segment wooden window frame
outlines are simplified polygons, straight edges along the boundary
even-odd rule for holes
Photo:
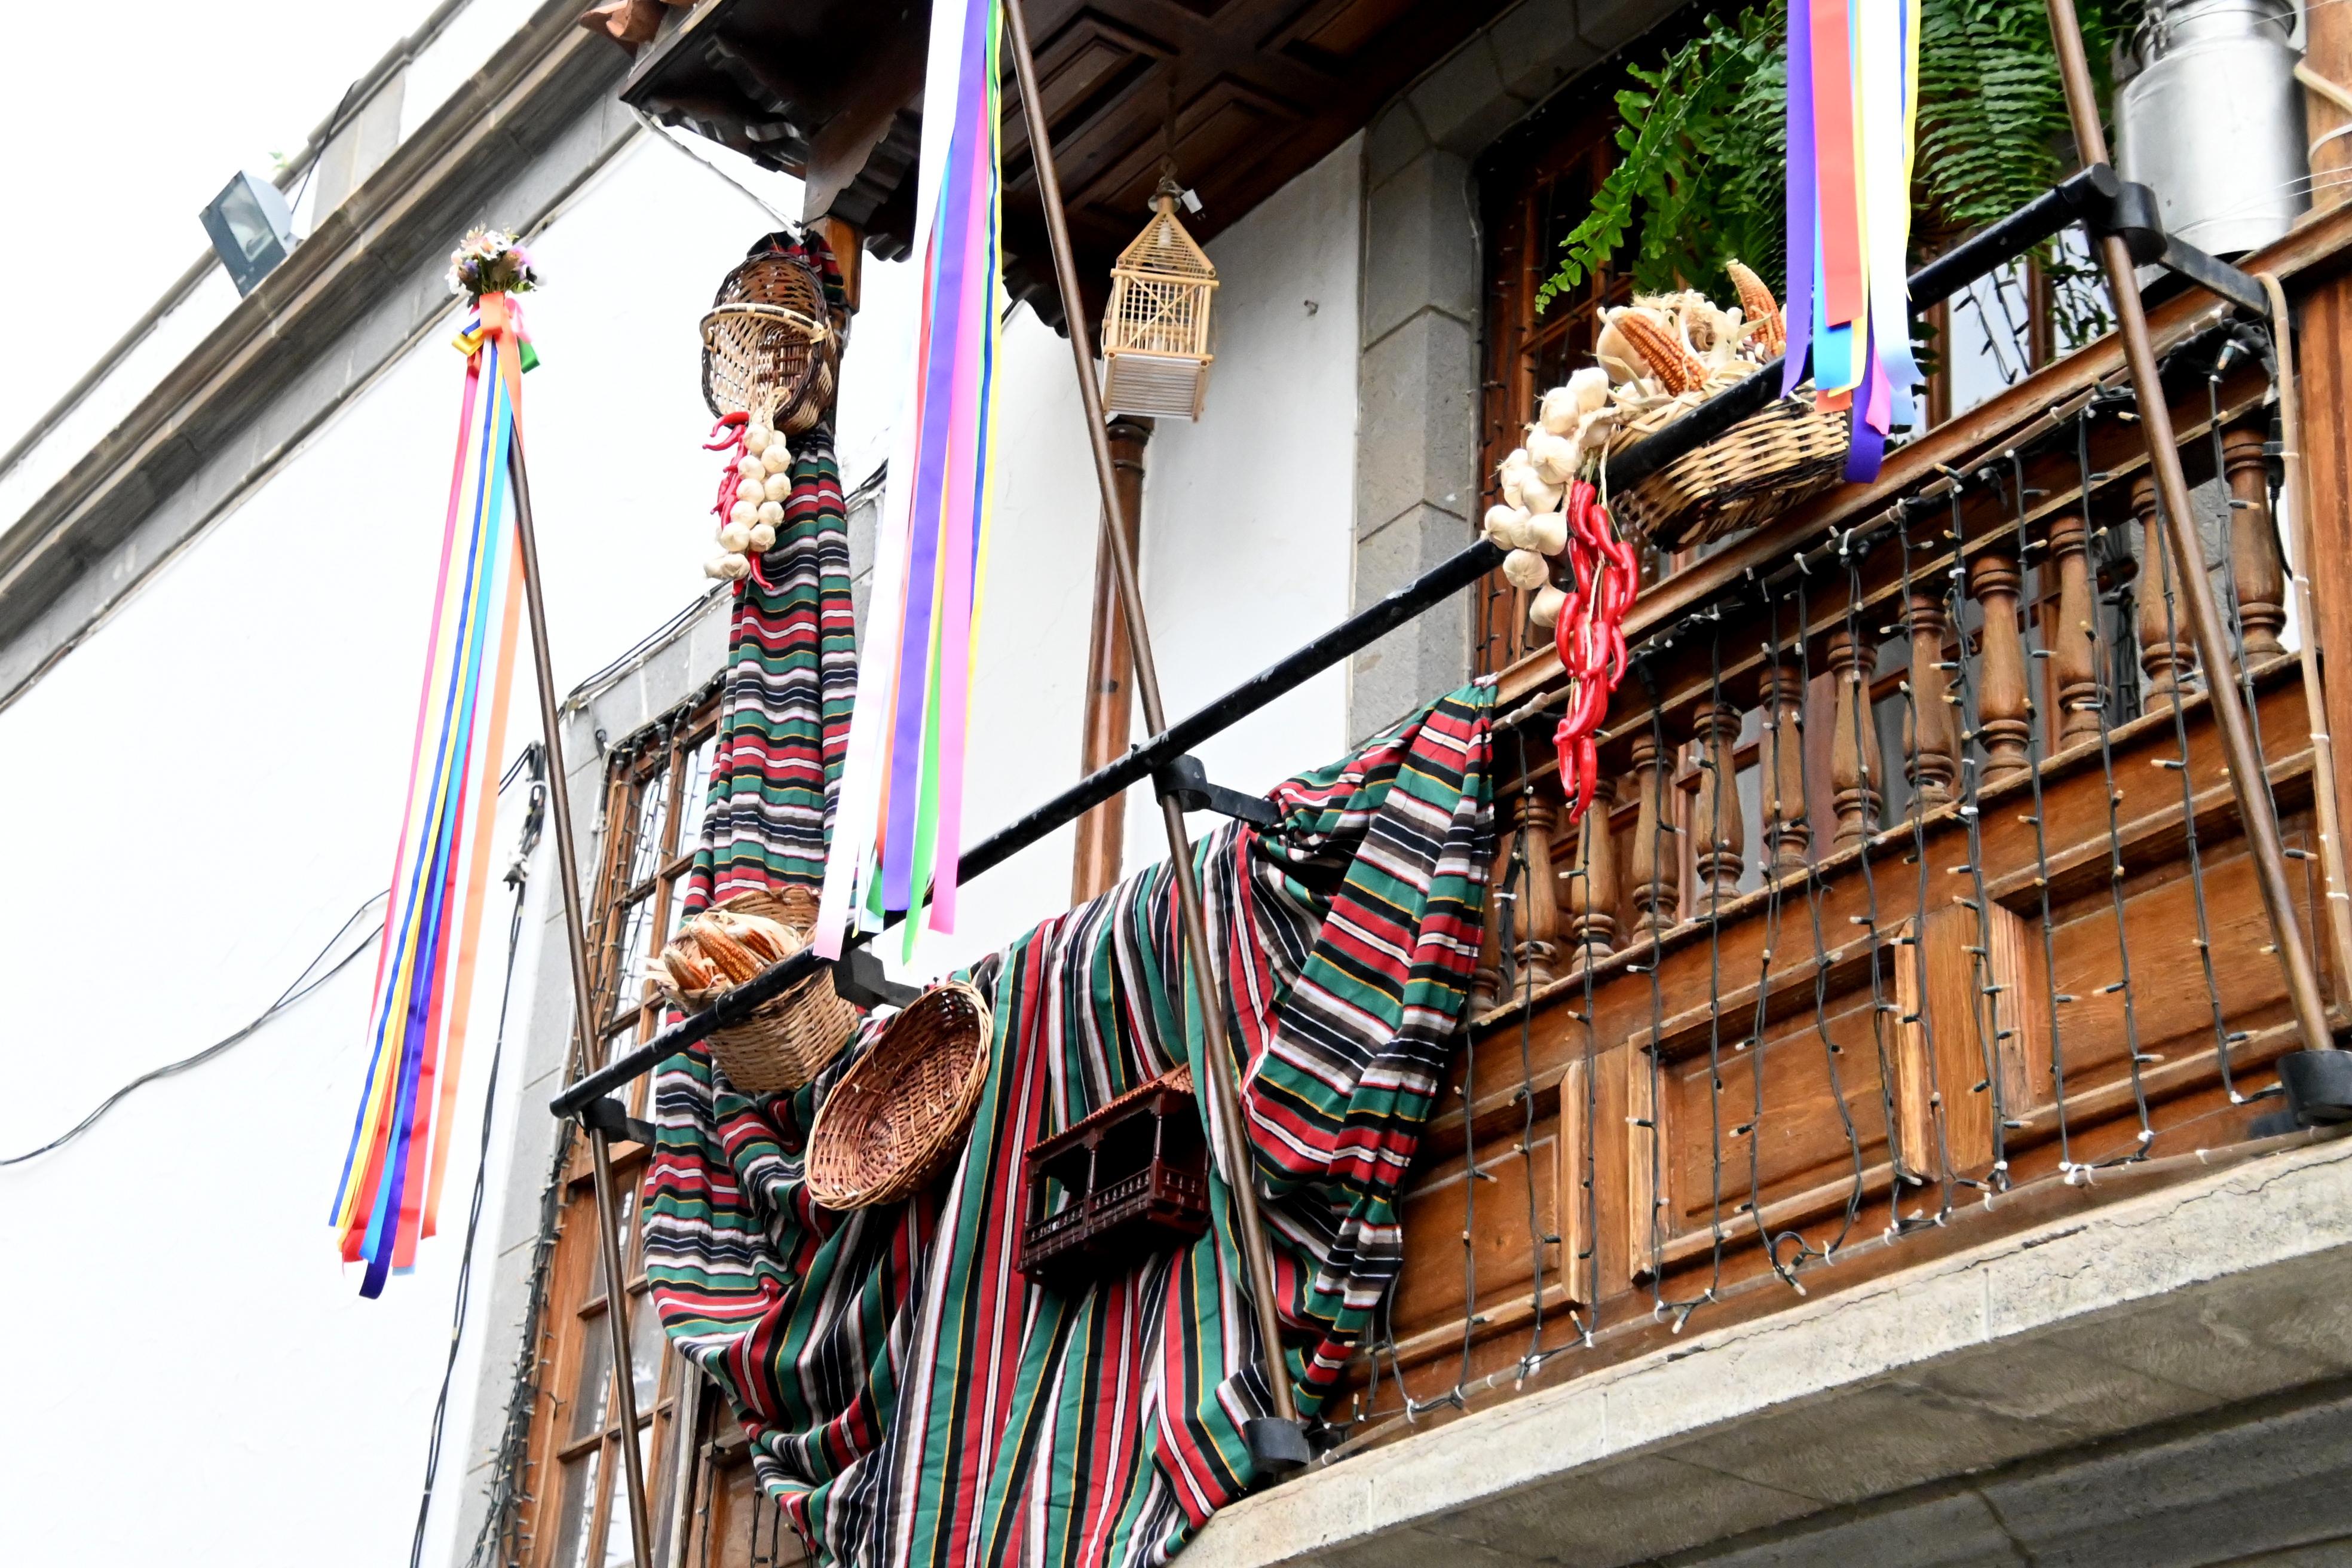
[[[616,746],[608,760],[601,823],[602,850],[589,922],[592,1002],[598,1023],[585,1064],[574,1046],[567,1082],[651,1037],[665,1009],[647,972],[682,907],[693,863],[719,732],[719,692],[714,685]],[[583,1145],[566,1163],[541,1337],[538,1400],[531,1425],[521,1568],[596,1568],[631,1559],[619,1468],[621,1433],[616,1417],[591,1163]],[[616,1141],[609,1152],[623,1209],[638,1419],[656,1562],[670,1568],[686,1564],[698,1469],[704,1433],[718,1405],[663,1338],[645,1273],[638,1197],[650,1152],[642,1144]],[[642,1079],[629,1091],[631,1114],[644,1115],[651,1086]],[[584,1423],[577,1412],[592,1397],[598,1412]]]

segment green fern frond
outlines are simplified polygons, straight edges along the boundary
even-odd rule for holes
[[[1629,269],[1638,290],[1718,287],[1725,260],[1739,257],[1784,291],[1785,0],[1767,0],[1726,20],[1711,14],[1695,37],[1654,66],[1629,65],[1630,85],[1618,94],[1620,160],[1596,192],[1589,214],[1564,239],[1558,269],[1538,292],[1538,309],[1612,263]],[[2041,0],[1922,0],[1916,229],[1969,230],[2006,215],[2054,184],[2072,159],[2070,126]],[[2088,56],[2102,66],[2141,0],[2086,0],[2079,8]]]

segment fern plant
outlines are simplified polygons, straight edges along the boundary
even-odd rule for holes
[[[1741,259],[1786,292],[1784,235],[1786,0],[1769,0],[1729,17],[1709,15],[1695,36],[1653,66],[1629,65],[1630,84],[1617,94],[1620,160],[1598,190],[1587,216],[1564,238],[1559,268],[1538,293],[1538,309],[1613,261],[1645,292],[1716,285],[1727,260]],[[2047,188],[2063,174],[2071,146],[2069,121],[2042,0],[1922,0],[1915,232],[1961,232],[1998,219]],[[2090,0],[2079,7],[2090,58],[2103,65],[2138,0]]]

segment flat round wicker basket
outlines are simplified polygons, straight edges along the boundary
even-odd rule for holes
[[[1631,487],[1610,491],[1609,505],[1620,526],[1662,548],[1687,548],[1748,527],[1837,481],[1849,445],[1849,416],[1842,412],[1819,412],[1803,394],[1778,402],[1738,424],[1716,440],[1685,455]],[[1669,425],[1737,378],[1727,376],[1644,411],[1614,431],[1608,449],[1612,455]]]
[[[802,433],[819,423],[832,405],[836,386],[842,332],[830,314],[818,274],[796,256],[763,253],[749,258],[728,274],[702,322],[704,395],[714,416],[740,413],[768,417],[772,427],[789,436]]]
[[[758,1097],[797,1089],[807,1083],[846,1046],[860,1018],[856,1009],[835,994],[829,967],[756,1007],[744,1023],[714,1032],[708,1040],[711,1055],[731,1085],[742,1093]],[[806,889],[795,888],[740,893],[721,901],[689,922],[681,939],[717,915],[720,927],[729,912],[763,917],[785,926],[794,938],[794,951],[806,945],[816,919],[816,900]],[[678,1005],[699,1012],[732,987],[721,985],[698,990],[667,987]]]
[[[929,990],[883,1026],[880,1037],[835,1084],[810,1130],[803,1181],[814,1201],[835,1211],[895,1203],[919,1191],[953,1155],[979,1099],[989,1068],[992,1018],[984,999],[971,986],[950,982]]]

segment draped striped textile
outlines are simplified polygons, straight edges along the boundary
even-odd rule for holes
[[[857,681],[857,658],[845,503],[829,423],[791,438],[793,487],[773,546],[760,559],[761,571],[738,584],[719,733],[699,844],[684,908],[690,914],[735,893],[794,884],[814,887],[823,877]],[[816,270],[830,307],[839,312],[845,298],[838,264],[820,235],[782,231],[764,237],[749,253],[798,256]]]
[[[750,1435],[756,1473],[824,1560],[864,1568],[1024,1563],[1075,1568],[1161,1562],[1255,1479],[1242,1424],[1269,1409],[1228,1190],[1213,1178],[1213,1231],[1073,1296],[1030,1289],[1014,1266],[1024,1213],[1022,1152],[1182,1059],[1206,1071],[1200,1033],[1179,1023],[1176,906],[1164,864],[1041,926],[970,973],[994,1011],[991,1074],[960,1162],[939,1187],[904,1205],[835,1215],[814,1205],[801,1183],[806,1129],[874,1026],[811,1086],[762,1102],[736,1094],[698,1047],[663,1064],[654,1089],[658,1141],[646,1191],[647,1275],[668,1333],[729,1394]],[[1257,1173],[1275,1244],[1288,1372],[1308,1413],[1328,1394],[1396,1273],[1402,1250],[1395,1199],[1451,1052],[1477,949],[1489,844],[1487,691],[1473,688],[1452,696],[1351,757],[1278,787],[1286,826],[1270,836],[1228,824],[1195,846]]]
[[[732,622],[719,727],[701,840],[689,883],[688,913],[737,892],[821,880],[856,685],[857,662],[845,504],[829,432],[822,427],[793,439],[793,491],[773,547],[762,557],[761,574],[740,583]]]

